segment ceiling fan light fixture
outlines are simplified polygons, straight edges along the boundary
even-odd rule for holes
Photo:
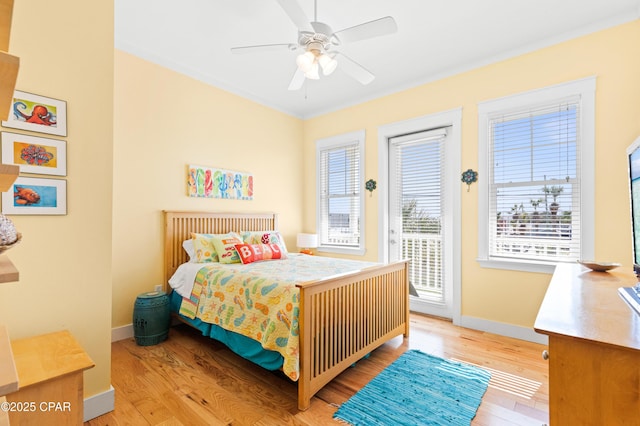
[[[323,54],[318,58],[318,62],[322,68],[323,72],[324,75],[327,76],[334,72],[338,64],[336,60],[332,57],[327,54]]]
[[[314,0],[314,21],[309,21],[300,4],[301,0],[277,0],[282,9],[289,17],[298,30],[298,38],[297,43],[266,44],[251,46],[243,46],[232,48],[232,53],[247,53],[257,51],[281,50],[285,48],[291,51],[301,49],[305,52],[296,57],[297,69],[289,85],[288,90],[298,90],[303,86],[305,79],[319,79],[319,68],[322,68],[323,75],[327,76],[333,73],[337,67],[339,59],[342,70],[348,75],[364,85],[369,84],[375,77],[372,73],[342,53],[335,51],[333,47],[351,42],[369,39],[397,32],[397,25],[393,17],[389,16],[369,21],[334,32],[330,26],[317,20],[317,0]]]
[[[313,67],[315,60],[315,55],[311,51],[307,51],[297,57],[296,62],[299,69],[305,73],[308,73]]]
[[[319,72],[319,67],[317,62],[316,62],[314,63],[313,63],[310,70],[304,73],[305,77],[309,79],[316,80],[320,79]]]

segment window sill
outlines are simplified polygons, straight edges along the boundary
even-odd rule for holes
[[[355,255],[359,255],[361,256],[365,254],[366,250],[363,248],[350,248],[336,247],[322,246],[317,248],[317,252],[330,253],[340,254]]]
[[[552,274],[554,271],[557,263],[537,261],[514,260],[500,259],[501,260],[493,259],[486,259],[478,258],[477,260],[481,267],[485,268],[509,270],[515,271],[528,272]]]

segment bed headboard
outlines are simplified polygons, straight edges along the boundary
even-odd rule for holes
[[[165,273],[164,287],[168,287],[168,281],[179,265],[188,261],[188,257],[182,246],[184,240],[191,238],[191,232],[200,233],[224,233],[232,231],[245,231],[278,230],[277,213],[233,213],[186,211],[165,211],[165,263],[164,267]]]

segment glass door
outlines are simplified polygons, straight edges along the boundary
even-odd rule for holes
[[[446,267],[448,261],[446,257],[447,215],[443,189],[444,183],[445,145],[447,141],[447,128],[442,128],[389,138],[389,260],[410,259],[409,276],[411,287],[411,310],[451,318],[452,314],[452,289],[451,278],[447,276]]]

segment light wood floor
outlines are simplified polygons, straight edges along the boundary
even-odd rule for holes
[[[277,372],[269,372],[237,356],[220,344],[203,337],[196,331],[184,325],[173,327],[167,341],[155,346],[138,347],[133,338],[112,343],[112,383],[115,390],[115,411],[87,422],[84,426],[124,425],[340,425],[331,418],[338,405],[345,401],[407,349],[418,349],[441,357],[463,361],[482,366],[492,371],[492,379],[472,426],[499,425],[540,425],[548,423],[548,364],[540,356],[545,346],[454,326],[445,320],[412,314],[410,339],[396,338],[374,351],[368,359],[358,362],[355,368],[348,369],[317,394],[308,410],[302,413],[297,410],[296,385]]]

